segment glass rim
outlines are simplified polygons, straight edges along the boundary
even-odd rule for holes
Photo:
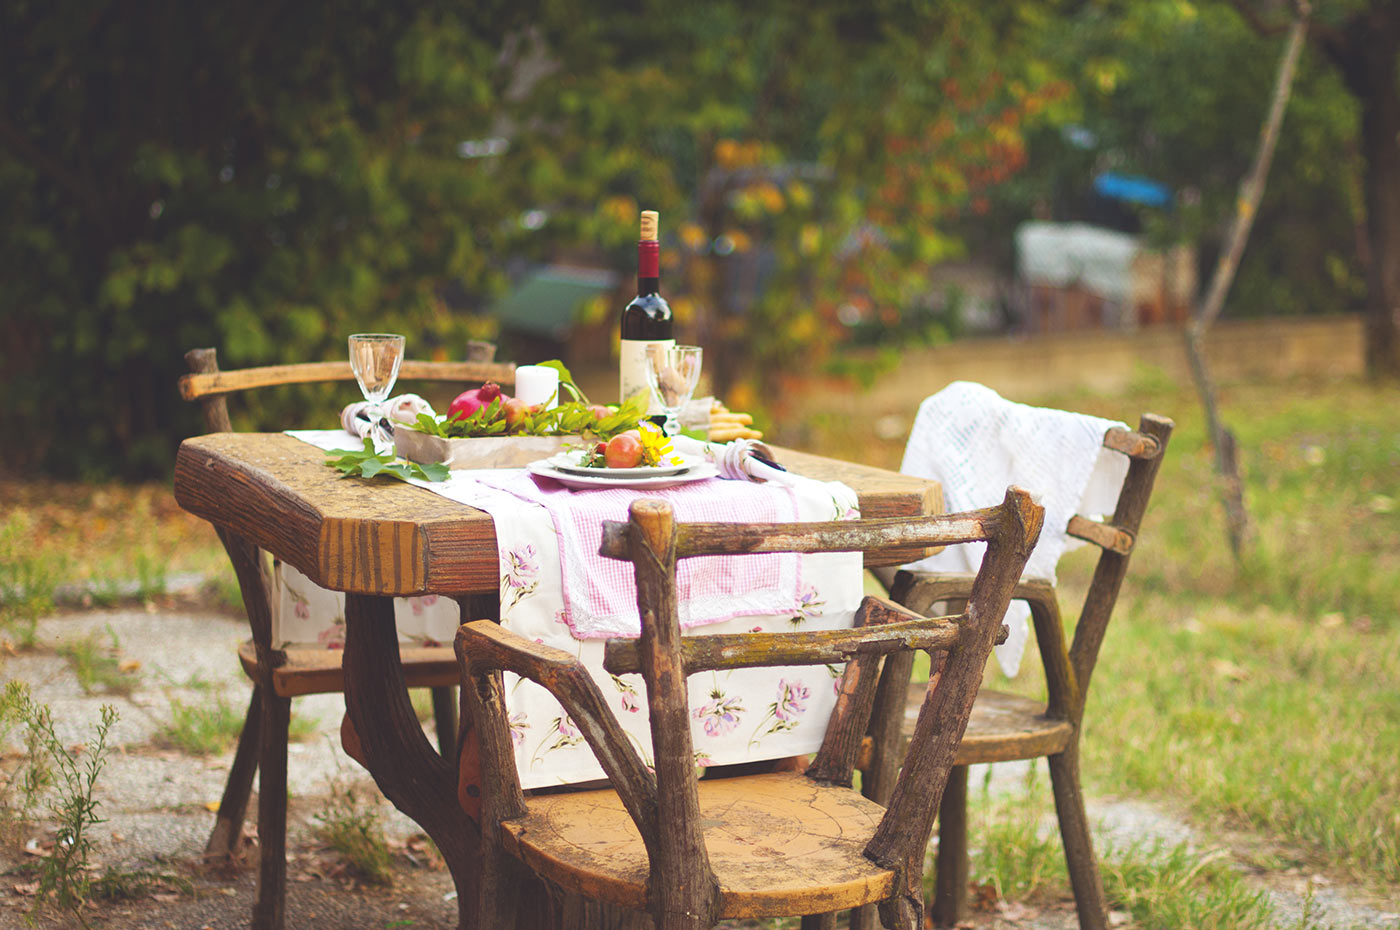
[[[397,340],[402,340],[406,337],[402,334],[380,333],[355,333],[348,336],[349,339]]]

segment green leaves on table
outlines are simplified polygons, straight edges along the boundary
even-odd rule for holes
[[[407,481],[411,478],[435,482],[446,480],[449,474],[449,467],[440,463],[421,464],[404,460],[398,460],[392,452],[376,453],[372,439],[365,438],[362,450],[337,449],[329,450],[328,454],[339,458],[327,458],[324,463],[341,471],[345,477],[373,478],[380,475],[384,475]]]

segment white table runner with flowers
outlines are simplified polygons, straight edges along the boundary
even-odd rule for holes
[[[707,454],[736,479],[757,472],[771,481],[711,479],[665,489],[572,491],[519,469],[459,470],[443,482],[412,481],[419,486],[492,514],[499,546],[501,623],[517,635],[573,653],[588,668],[644,759],[652,757],[643,683],[639,675],[612,676],[601,667],[605,639],[639,634],[632,566],[597,556],[603,519],[626,520],[628,503],[643,496],[670,499],[680,520],[763,522],[815,521],[856,518],[855,494],[844,485],[774,472],[743,457],[741,447],[687,445],[687,453]],[[860,553],[762,555],[684,560],[678,573],[682,625],[708,634],[849,628],[864,590]],[[841,666],[811,666],[698,673],[690,678],[690,703],[697,765],[718,765],[807,754],[818,749],[836,696]],[[576,726],[542,687],[506,674],[507,704],[522,785],[527,788],[594,780],[605,777]],[[282,565],[275,583],[278,641],[343,645],[344,594],[323,590],[288,565]],[[430,596],[396,600],[400,640],[417,644],[450,644],[459,619],[454,600]],[[292,435],[326,450],[355,447],[360,441],[345,431],[292,431]]]

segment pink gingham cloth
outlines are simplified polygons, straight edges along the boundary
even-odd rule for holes
[[[791,487],[715,478],[670,488],[641,490],[602,488],[574,492],[553,481],[513,470],[473,473],[476,480],[546,509],[559,538],[563,607],[559,617],[579,640],[640,635],[632,564],[599,556],[603,520],[626,521],[631,502],[648,497],[670,501],[679,522],[794,522],[801,519],[796,495]],[[714,624],[744,615],[775,615],[801,611],[802,560],[794,554],[691,558],[680,561],[677,572],[678,600],[681,624],[687,627]]]

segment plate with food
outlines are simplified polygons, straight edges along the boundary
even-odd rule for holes
[[[669,456],[658,465],[639,465],[631,467],[611,467],[598,453],[588,450],[570,449],[544,460],[550,466],[559,471],[575,475],[596,476],[600,475],[614,479],[662,477],[681,474],[700,463],[678,456]]]
[[[527,465],[526,469],[529,473],[554,480],[568,487],[579,489],[610,488],[659,489],[707,479],[718,476],[718,469],[707,461],[688,465],[681,470],[665,474],[656,474],[654,469],[635,468],[631,469],[595,468],[582,469],[578,471],[564,471],[551,464],[551,460],[538,460]],[[651,472],[645,476],[637,472]]]

